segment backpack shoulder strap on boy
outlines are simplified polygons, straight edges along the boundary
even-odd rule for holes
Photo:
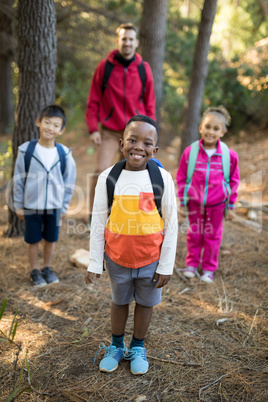
[[[115,65],[108,60],[106,60],[102,82],[102,84],[101,89],[102,95],[107,87],[108,81],[112,72],[114,66]],[[142,62],[138,65],[138,69],[140,77],[142,83],[142,87],[141,98],[142,100],[145,91],[146,83],[146,72],[145,70],[144,63]]]
[[[34,151],[38,141],[37,139],[31,139],[25,153],[25,172],[27,176],[29,170],[31,159],[33,155]],[[57,149],[59,156],[61,167],[61,172],[63,176],[65,170],[66,164],[66,157],[65,152],[61,144],[59,144],[55,142],[55,145]]]
[[[160,216],[162,217],[161,207],[161,203],[164,189],[164,184],[162,176],[159,168],[157,162],[151,160],[147,162],[147,167],[153,189],[155,202],[157,208]],[[113,201],[114,191],[115,185],[120,175],[126,164],[126,160],[122,160],[114,165],[107,177],[106,182],[108,201],[108,211],[110,215],[110,213]]]

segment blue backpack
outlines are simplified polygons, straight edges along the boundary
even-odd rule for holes
[[[38,141],[37,139],[32,139],[30,141],[25,154],[25,168],[26,178],[28,173],[32,156],[33,156],[34,151]],[[55,145],[57,149],[59,156],[60,160],[61,170],[62,176],[64,173],[66,165],[66,161],[65,156],[66,158],[65,152],[61,144],[55,142]]]

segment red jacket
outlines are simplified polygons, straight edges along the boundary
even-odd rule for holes
[[[124,130],[127,122],[131,117],[137,114],[143,114],[155,119],[155,99],[153,79],[151,69],[148,63],[144,62],[146,74],[146,81],[145,92],[142,99],[140,99],[142,91],[142,84],[138,70],[138,66],[142,60],[141,56],[135,52],[135,60],[126,68],[115,59],[118,50],[113,50],[109,54],[107,59],[114,64],[114,67],[108,81],[107,87],[102,95],[101,89],[106,59],[102,60],[98,65],[94,74],[87,102],[87,107],[85,117],[90,133],[99,130],[98,121],[107,128],[111,130],[118,131]]]

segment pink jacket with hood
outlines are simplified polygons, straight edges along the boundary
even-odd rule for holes
[[[91,133],[99,130],[98,125],[98,121],[107,128],[114,131],[123,131],[128,120],[133,116],[137,114],[143,114],[155,119],[155,98],[153,78],[150,66],[147,62],[144,62],[146,77],[145,93],[141,98],[142,90],[142,84],[138,69],[138,65],[142,62],[142,57],[137,53],[135,53],[135,60],[126,68],[120,63],[119,63],[115,57],[119,50],[114,50],[109,53],[107,58],[114,66],[108,81],[107,87],[103,94],[101,90],[106,60],[102,60],[98,65],[95,71],[88,97],[87,103],[87,107],[85,116],[89,131]]]
[[[216,206],[226,201],[228,197],[227,188],[223,173],[222,162],[222,152],[220,144],[218,140],[216,153],[209,157],[206,152],[203,146],[203,138],[199,142],[199,151],[193,176],[188,189],[188,199],[205,206]],[[228,209],[233,209],[236,201],[239,182],[240,178],[239,177],[238,156],[236,152],[229,148],[230,156],[230,183],[231,193],[228,202]],[[176,179],[177,180],[178,194],[181,202],[181,206],[184,206],[184,202],[183,198],[184,190],[186,184],[187,170],[191,146],[188,146],[184,151],[182,155]]]

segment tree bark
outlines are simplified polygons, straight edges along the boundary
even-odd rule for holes
[[[25,0],[19,0],[18,5],[18,44],[19,92],[15,126],[13,136],[13,169],[12,176],[14,173],[14,167],[17,155],[18,146],[27,141],[34,138],[38,138],[39,134],[35,122],[41,110],[46,106],[55,102],[55,86],[57,63],[56,15],[54,0],[37,0],[33,1]],[[14,211],[13,202],[12,185],[11,181],[9,186],[8,197],[9,214],[7,236],[14,237],[23,234],[23,223],[19,221]]]
[[[2,134],[11,131],[14,120],[13,98],[12,91],[12,68],[11,63],[13,59],[15,43],[14,36],[14,26],[12,16],[12,8],[14,1],[12,0],[0,0],[0,134]]]
[[[190,87],[188,97],[188,102],[182,138],[181,154],[187,146],[191,144],[194,141],[198,139],[199,133],[198,126],[199,128],[200,115],[205,82],[207,76],[208,64],[208,59],[207,59],[210,46],[210,38],[217,7],[217,0],[205,0],[202,12],[195,52],[194,56]]]
[[[162,100],[163,82],[163,66],[165,45],[166,23],[168,4],[168,0],[143,0],[143,11],[141,24],[140,37],[141,52],[143,59],[149,63],[151,67],[154,79],[155,92],[156,98],[156,113],[157,121],[160,122],[160,109]]]

